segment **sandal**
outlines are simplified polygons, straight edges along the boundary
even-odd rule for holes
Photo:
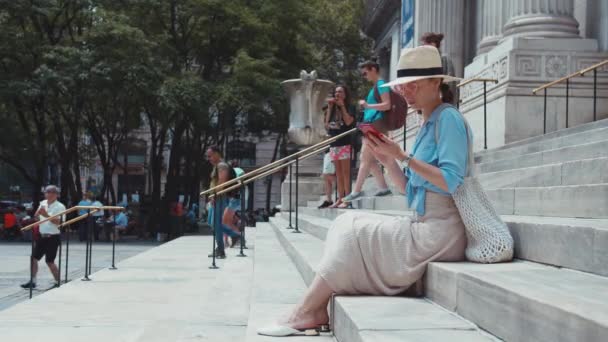
[[[263,327],[258,329],[257,332],[260,335],[276,337],[285,337],[289,336],[300,335],[303,333],[304,336],[318,336],[320,332],[328,332],[330,328],[326,325],[323,325],[311,328],[305,329],[296,329],[286,326],[277,324],[275,325]]]
[[[343,204],[342,199],[337,200],[333,205],[332,205],[327,208],[329,208],[336,209],[334,208],[339,208],[339,206]]]

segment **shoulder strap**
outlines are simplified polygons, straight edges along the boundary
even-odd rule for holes
[[[463,120],[465,126],[465,130],[467,138],[468,151],[467,164],[467,168],[465,172],[465,177],[473,176],[474,168],[474,158],[472,142],[470,138],[470,132],[471,130],[467,120],[459,110],[456,110],[459,114]],[[437,145],[439,142],[439,123],[441,112],[445,109],[449,107],[455,107],[450,104],[445,103],[440,106],[444,106],[440,111],[437,118],[435,128],[435,139]]]
[[[382,103],[382,99],[378,89],[377,82],[374,85],[373,92],[374,90],[374,97],[377,103]]]

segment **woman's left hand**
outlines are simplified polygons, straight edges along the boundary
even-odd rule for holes
[[[376,155],[395,160],[401,160],[405,153],[399,145],[399,144],[393,141],[385,135],[382,135],[383,138],[381,139],[371,134],[366,137],[366,142],[373,152]]]

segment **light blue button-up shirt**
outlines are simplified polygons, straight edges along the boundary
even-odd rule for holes
[[[461,183],[462,185],[465,176],[468,156],[468,145],[466,129],[463,119],[455,107],[447,104],[442,104],[435,109],[429,118],[420,129],[411,152],[414,158],[440,168],[442,174],[448,187],[449,192],[445,192],[409,168],[406,172],[408,179],[406,190],[409,207],[415,210],[422,217],[425,213],[425,202],[427,190],[447,196],[452,195]],[[436,141],[435,128],[439,124],[438,141]]]

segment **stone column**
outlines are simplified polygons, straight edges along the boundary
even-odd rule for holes
[[[487,52],[496,46],[502,37],[505,18],[505,14],[508,9],[508,2],[501,0],[481,0],[482,11],[481,26],[481,40],[478,46],[477,54],[480,55]]]
[[[555,38],[579,38],[578,24],[573,15],[574,11],[573,4],[573,0],[509,0],[509,19],[504,27],[504,37],[532,37]]]
[[[418,0],[415,5],[415,30],[416,40],[415,44],[419,45],[420,37],[426,32],[438,32],[444,34],[444,39],[441,46],[442,54],[447,55],[451,58],[455,68],[457,76],[462,76],[464,68],[464,43],[465,32],[464,17],[465,4],[464,0]]]

